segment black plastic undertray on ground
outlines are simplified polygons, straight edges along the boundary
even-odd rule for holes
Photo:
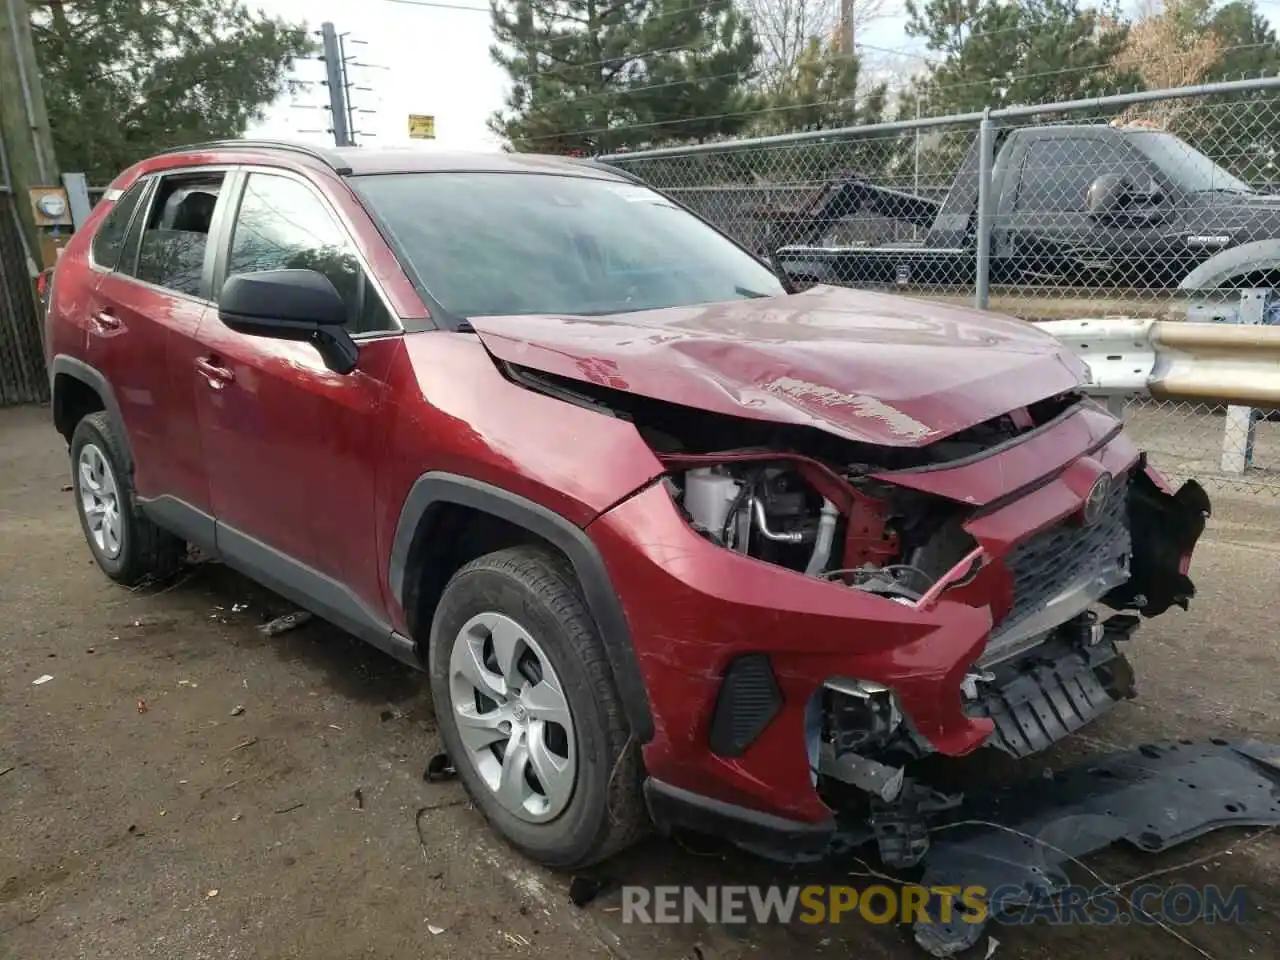
[[[984,888],[988,897],[1003,890],[997,902],[988,902],[991,918],[1055,896],[1071,882],[1064,868],[1074,859],[1124,841],[1145,852],[1161,852],[1223,827],[1280,825],[1280,747],[1253,741],[1234,743],[1216,740],[1204,745],[1185,741],[1143,745],[1136,750],[1096,757],[1046,777],[1020,782],[984,796],[975,796],[933,828],[932,844],[924,861],[924,887]],[[931,922],[917,921],[913,927],[917,943],[935,957],[951,956],[978,942],[986,924],[964,920],[959,899],[953,898],[949,913],[935,893],[928,906]]]

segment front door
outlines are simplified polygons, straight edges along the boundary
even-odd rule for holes
[[[1031,142],[1025,153],[1011,210],[998,213],[995,228],[997,257],[1008,260],[1021,280],[1054,282],[1058,286],[1096,286],[1102,282],[1134,287],[1147,286],[1155,269],[1170,255],[1170,238],[1176,234],[1177,210],[1173,199],[1158,192],[1152,165],[1124,140],[1101,132],[1039,138]],[[1091,184],[1103,174],[1117,174],[1137,189],[1148,189],[1151,201],[1135,203],[1123,213],[1100,218],[1089,213],[1088,198]]]
[[[242,198],[230,232],[225,271],[227,277],[262,270],[309,268],[326,274],[349,303],[349,330],[361,348],[356,370],[346,375],[329,370],[312,345],[241,334],[223,325],[212,308],[200,327],[201,352],[193,372],[199,380],[199,421],[208,467],[219,549],[278,590],[322,587],[350,614],[352,601],[371,612],[382,609],[374,531],[375,478],[385,431],[379,409],[385,395],[385,377],[395,352],[402,348],[397,325],[359,259],[345,227],[319,190],[307,181],[287,173],[249,172],[244,178]]]

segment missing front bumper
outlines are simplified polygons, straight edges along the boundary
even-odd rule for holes
[[[1024,664],[1006,665],[968,710],[971,715],[990,718],[995,725],[987,744],[1019,758],[1038,753],[1102,716],[1121,700],[1130,699],[1136,694],[1133,669],[1115,644],[1129,637],[1139,624],[1136,617],[1118,614],[1099,626],[1097,642],[1084,641],[1067,644],[1059,639],[1052,640]],[[1065,627],[1064,633],[1088,633],[1092,628],[1091,618],[1080,631]]]

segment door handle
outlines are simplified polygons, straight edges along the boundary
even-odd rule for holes
[[[96,312],[91,316],[91,320],[95,328],[101,331],[115,330],[120,328],[121,322],[119,318],[108,311],[103,310]]]
[[[229,369],[218,364],[212,358],[202,357],[195,360],[195,365],[200,374],[204,377],[208,385],[215,390],[219,390],[235,380],[234,373]]]

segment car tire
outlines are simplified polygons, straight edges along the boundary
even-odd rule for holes
[[[570,869],[597,863],[635,842],[649,826],[640,790],[641,770],[639,744],[632,739],[599,632],[580,595],[571,568],[558,556],[541,548],[522,546],[485,555],[463,566],[449,581],[433,618],[429,658],[431,689],[443,744],[475,805],[504,839],[534,861],[553,868]]]
[[[130,473],[126,468],[121,441],[105,413],[98,412],[84,417],[73,432],[70,448],[73,493],[83,532],[98,565],[108,577],[127,586],[133,586],[148,578],[161,579],[177,571],[186,553],[185,542],[157,526],[141,514],[137,507]]]

